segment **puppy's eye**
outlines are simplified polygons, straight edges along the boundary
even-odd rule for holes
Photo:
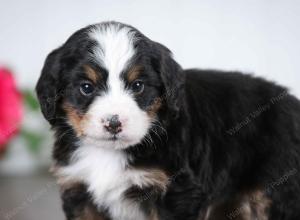
[[[138,80],[134,81],[131,85],[131,90],[136,94],[141,94],[143,92],[144,88],[144,83],[142,81]]]
[[[86,83],[82,83],[80,86],[80,91],[83,95],[87,96],[92,94],[94,91],[94,87],[91,83],[85,82]]]

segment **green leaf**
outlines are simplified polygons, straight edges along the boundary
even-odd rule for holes
[[[34,111],[40,110],[39,109],[39,105],[38,101],[35,96],[33,91],[27,89],[22,91],[25,104],[28,108]]]
[[[41,144],[43,140],[43,136],[34,132],[33,132],[26,130],[22,129],[24,130],[21,130],[21,134],[20,135],[26,140],[27,144],[27,145],[29,149],[32,153],[37,153],[39,152],[41,148]]]

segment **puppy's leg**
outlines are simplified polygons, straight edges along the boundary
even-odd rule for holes
[[[207,208],[205,215],[200,216],[199,220],[269,220],[269,210],[271,203],[270,199],[266,197],[265,192],[258,190],[251,192],[243,193],[233,196],[233,198],[228,198],[224,200],[219,201]]]
[[[108,220],[110,219],[106,217],[104,213],[100,213],[92,203],[91,200],[90,195],[87,193],[86,188],[83,184],[77,184],[70,187],[70,186],[66,189],[62,189],[62,193],[63,209],[65,213],[67,220]]]

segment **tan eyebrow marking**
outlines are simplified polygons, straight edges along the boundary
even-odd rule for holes
[[[100,79],[101,79],[101,75],[99,74],[97,74],[97,73],[93,68],[88,65],[84,65],[85,72],[88,78],[94,83],[98,82],[96,81]]]
[[[130,69],[127,75],[128,82],[134,82],[132,81],[136,80],[143,70],[144,69],[143,66],[134,66],[134,67]]]

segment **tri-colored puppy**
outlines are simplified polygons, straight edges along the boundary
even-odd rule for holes
[[[224,219],[265,220],[300,219],[300,178],[297,171],[300,167],[300,102],[283,88],[265,80],[234,72],[229,72],[194,70],[184,70],[173,59],[170,51],[162,45],[149,39],[133,27],[115,22],[108,22],[89,26],[76,32],[60,47],[49,54],[47,58],[39,80],[36,89],[43,113],[55,132],[56,140],[53,153],[54,164],[53,171],[61,188],[64,211],[68,220],[98,219],[123,220],[218,220]]]

